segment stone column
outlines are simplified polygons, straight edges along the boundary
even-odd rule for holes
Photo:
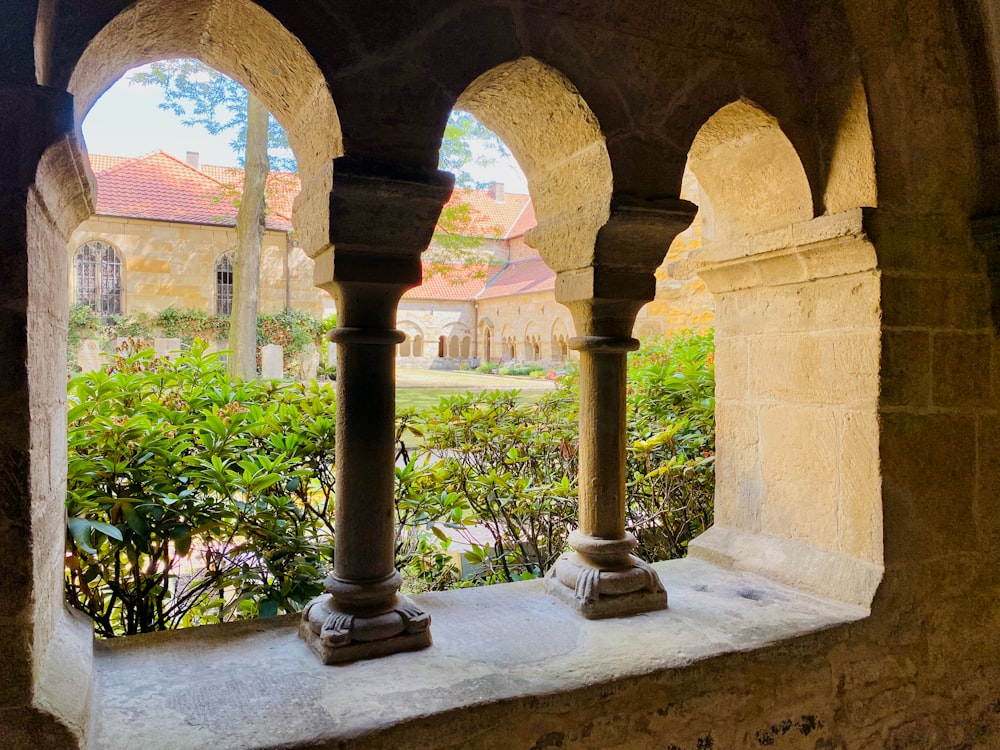
[[[444,172],[412,172],[389,165],[342,157],[334,162],[330,245],[317,256],[317,284],[329,290],[336,298],[338,325],[329,338],[337,344],[337,467],[334,569],[325,582],[326,593],[311,602],[303,612],[300,634],[327,665],[423,648],[431,644],[430,617],[413,602],[397,593],[402,580],[394,565],[394,434],[395,348],[405,334],[395,329],[396,307],[405,290],[421,282],[420,254],[429,243],[442,206],[451,193],[452,177]]]
[[[549,574],[549,590],[590,618],[621,616],[667,607],[667,595],[656,573],[643,561],[632,554],[637,540],[625,530],[627,352],[637,349],[639,342],[630,335],[638,310],[655,295],[654,269],[661,263],[674,236],[690,223],[696,209],[684,200],[641,205],[613,203],[609,221],[598,234],[593,261],[589,267],[558,272],[555,297],[571,310],[578,335],[569,342],[569,347],[580,352],[580,416],[578,528],[569,535],[571,551],[560,557]]]

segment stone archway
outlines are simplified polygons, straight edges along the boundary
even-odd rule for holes
[[[746,567],[860,605],[869,606],[882,574],[880,478],[874,462],[860,464],[850,457],[878,444],[879,302],[880,287],[874,248],[866,237],[860,208],[814,219],[810,185],[796,151],[773,116],[748,101],[737,101],[721,108],[700,129],[690,149],[689,166],[712,205],[716,240],[690,256],[716,301],[716,356],[717,482],[715,526],[691,544],[691,553],[712,558],[724,549]],[[763,548],[782,546],[785,563],[768,563]],[[862,200],[871,195],[863,181],[854,199]],[[822,572],[832,565],[841,571],[836,581]]]
[[[575,86],[560,72],[534,58],[523,57],[488,70],[471,82],[455,103],[455,108],[467,111],[499,136],[510,149],[527,177],[538,225],[529,232],[528,243],[537,248],[546,264],[557,271],[584,268],[593,261],[597,232],[608,222],[613,188],[613,174],[604,136],[596,117]]]
[[[66,375],[63,357],[68,316],[66,243],[73,230],[94,213],[88,165],[83,155],[79,124],[95,100],[123,73],[136,65],[171,57],[197,57],[252,89],[286,128],[302,174],[303,190],[297,203],[296,218],[302,244],[312,252],[329,244],[329,201],[334,159],[343,151],[337,113],[321,72],[301,43],[260,6],[247,0],[216,0],[210,4],[170,0],[142,0],[115,17],[95,35],[77,63],[67,88],[73,99],[54,89],[43,90],[42,97],[61,114],[45,124],[44,151],[39,149],[27,216],[27,312],[33,324],[27,327],[26,346],[32,381],[32,424],[45,435],[52,452],[46,468],[48,490],[31,489],[29,516],[46,520],[22,535],[30,544],[24,553],[32,562],[35,583],[30,597],[32,612],[22,618],[34,628],[35,690],[44,703],[57,708],[68,724],[84,726],[92,672],[91,627],[68,616],[62,595],[66,478]],[[58,120],[63,130],[50,133]],[[274,44],[260,44],[260,38],[270,38]]]
[[[244,85],[260,98],[286,131],[299,168],[302,190],[295,204],[295,222],[298,239],[311,256],[329,244],[329,193],[332,186],[332,161],[343,153],[343,141],[337,111],[322,73],[302,43],[265,10],[251,0],[223,0],[193,4],[185,0],[140,0],[114,18],[92,39],[74,69],[67,88],[74,97],[74,114],[77,129],[92,105],[109,86],[131,68],[157,60],[182,57],[195,57]]]

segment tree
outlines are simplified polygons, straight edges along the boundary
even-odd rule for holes
[[[233,80],[197,60],[160,61],[130,78],[141,85],[161,86],[165,95],[160,107],[177,115],[186,126],[202,125],[212,134],[235,130],[231,144],[244,166],[244,179],[236,220],[237,241],[234,253],[232,310],[230,316],[228,369],[230,376],[248,379],[256,375],[257,326],[260,261],[266,217],[266,180],[270,167],[269,148],[287,148],[287,136],[259,99]],[[294,158],[276,157],[276,164],[291,171],[295,169]]]

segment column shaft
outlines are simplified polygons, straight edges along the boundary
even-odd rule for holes
[[[625,456],[627,355],[623,352],[597,352],[582,350],[580,357],[580,425],[579,467],[579,531],[584,534],[607,540],[623,539],[625,535]]]
[[[370,332],[357,329],[341,329],[333,336],[337,344],[337,446],[335,575],[342,580],[356,582],[383,580],[394,573],[394,441],[395,347],[399,339],[393,330]]]

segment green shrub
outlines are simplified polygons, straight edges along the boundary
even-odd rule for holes
[[[148,351],[115,358],[108,370],[70,379],[67,568],[66,586],[69,602],[92,618],[98,635],[109,636],[298,610],[319,591],[333,551],[334,391],[328,385],[229,381],[222,364],[199,342],[174,362],[157,359]],[[475,583],[519,580],[541,575],[565,549],[568,530],[577,524],[577,367],[568,362],[553,391],[534,404],[521,403],[516,392],[492,392],[446,397],[433,409],[398,414],[395,497],[397,529],[395,555],[409,591],[463,585],[448,553],[453,537],[471,543],[466,558],[480,569]],[[683,556],[689,540],[711,525],[714,488],[714,359],[711,334],[681,336],[647,345],[629,360],[626,511],[628,528],[639,540],[638,554],[649,561]]]
[[[186,625],[297,610],[322,590],[323,569],[332,558],[333,511],[334,409],[332,389],[313,385],[230,382],[221,363],[200,342],[173,362],[155,358],[149,350],[115,359],[107,370],[78,375],[69,381],[68,537],[66,590],[70,604],[91,617],[100,636],[130,634]]]
[[[538,365],[526,364],[512,365],[504,367],[500,367],[498,371],[500,375],[507,376],[529,376],[533,373],[539,372],[544,374],[546,369]]]
[[[492,374],[498,371],[498,367],[495,363],[487,362],[481,362],[476,368],[476,372],[483,374]]]

